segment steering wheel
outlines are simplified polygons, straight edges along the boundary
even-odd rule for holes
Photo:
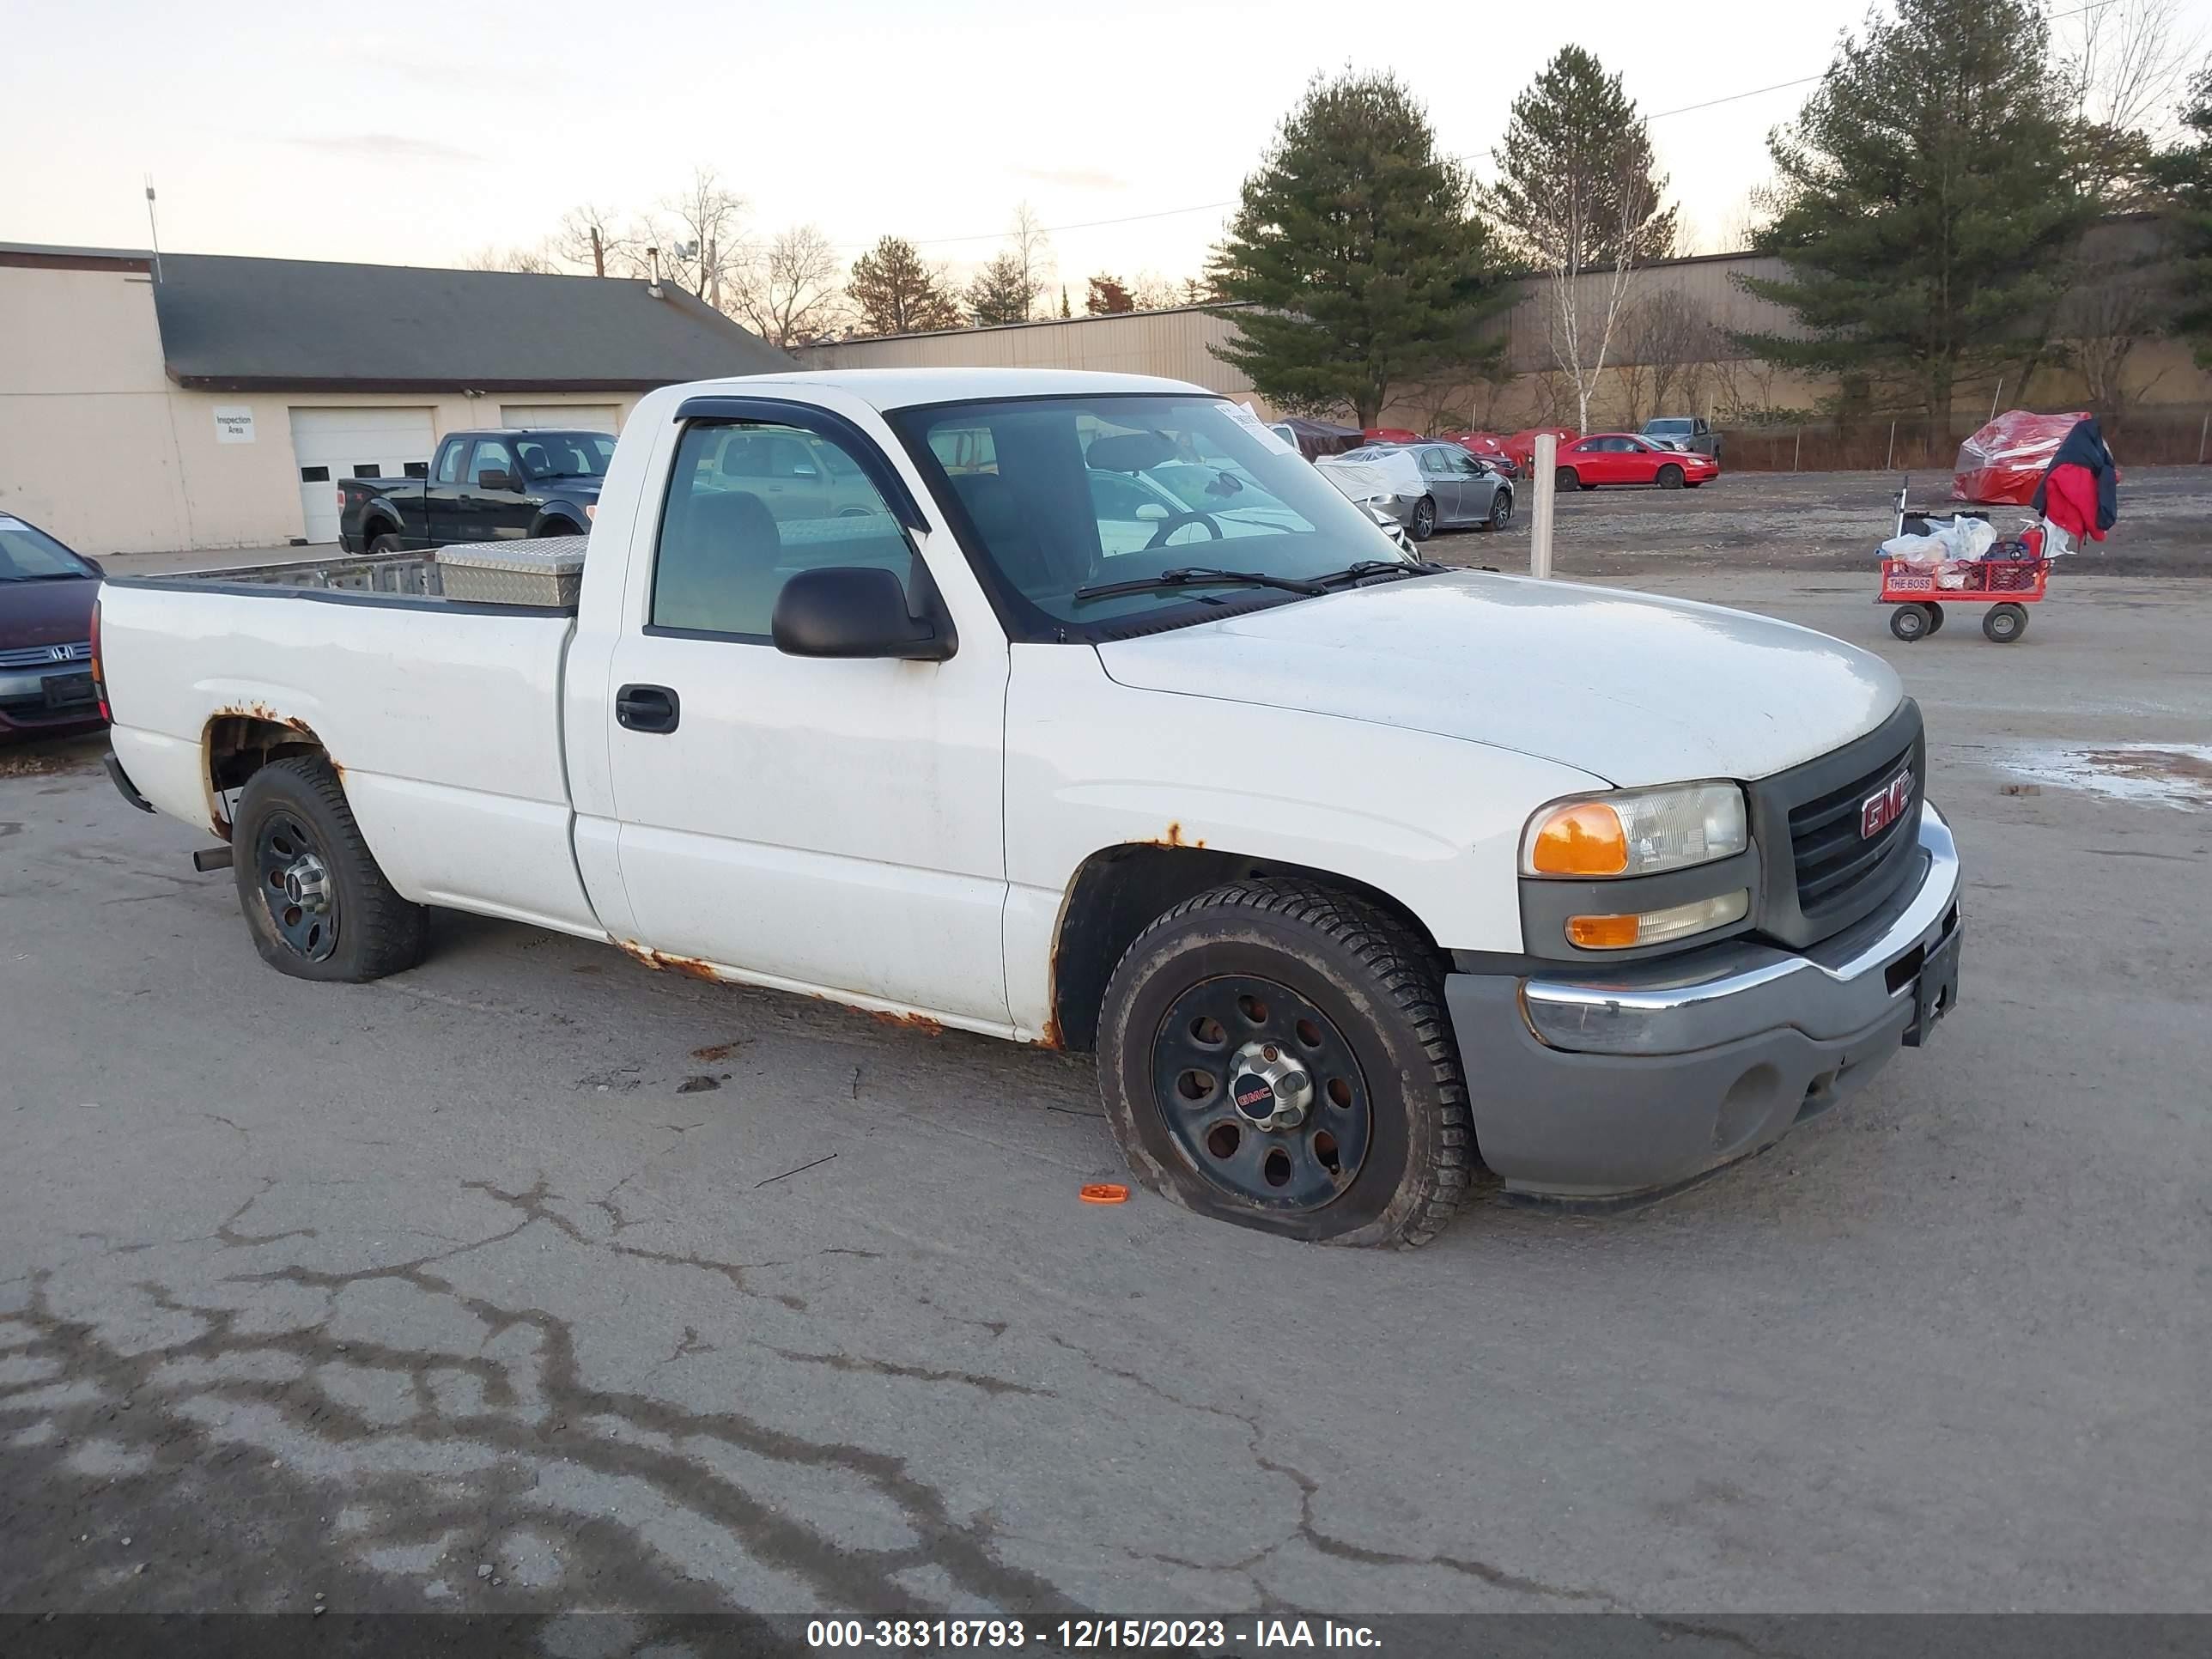
[[[1202,523],[1207,527],[1213,540],[1224,540],[1224,533],[1219,525],[1210,514],[1201,511],[1188,511],[1169,517],[1161,521],[1144,550],[1155,550],[1165,546],[1169,538],[1175,531],[1190,523]]]

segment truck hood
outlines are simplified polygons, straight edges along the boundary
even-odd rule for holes
[[[1808,629],[1719,607],[1558,582],[1464,571],[1355,589],[1097,647],[1109,677],[1134,689],[1265,705],[1428,732],[1562,763],[1622,787],[1714,777],[1761,778],[1826,753],[1878,726],[1901,702],[1901,682],[1881,658]]]

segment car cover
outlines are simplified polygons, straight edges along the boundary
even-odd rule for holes
[[[2014,409],[1996,416],[1961,443],[1952,490],[1953,500],[1988,504],[2027,505],[2062,443],[2076,426],[2091,419],[2086,412],[2042,414]]]
[[[1396,495],[1417,498],[1427,490],[1414,453],[1407,450],[1363,447],[1339,456],[1323,457],[1314,464],[1348,499],[1358,501],[1377,496]]]

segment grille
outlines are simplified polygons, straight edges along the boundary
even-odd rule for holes
[[[1892,872],[1888,854],[1917,824],[1924,783],[1915,766],[1908,801],[1890,823],[1871,839],[1861,836],[1863,805],[1914,761],[1917,744],[1909,743],[1891,752],[1885,760],[1844,785],[1791,808],[1788,816],[1798,908],[1809,921],[1850,905],[1869,882],[1883,879]]]
[[[65,645],[55,645],[0,650],[0,669],[21,669],[59,666],[65,662],[89,662],[92,650],[88,641]],[[56,651],[66,653],[64,656],[56,657]]]

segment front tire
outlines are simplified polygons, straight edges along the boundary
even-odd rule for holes
[[[1408,527],[1408,533],[1415,542],[1425,541],[1434,532],[1436,526],[1436,509],[1433,499],[1424,496],[1417,504]]]
[[[1681,467],[1672,463],[1661,466],[1656,476],[1656,482],[1662,489],[1675,489],[1682,488],[1685,481],[1685,475]]]
[[[1915,603],[1902,603],[1895,605],[1889,618],[1889,626],[1893,636],[1902,642],[1911,643],[1934,631],[1937,624],[1930,619],[1936,607]]]
[[[1494,492],[1492,506],[1486,526],[1492,532],[1503,532],[1510,526],[1513,512],[1513,495],[1511,490],[1500,489]]]
[[[1137,1178],[1153,1191],[1197,1212],[1291,1238],[1358,1245],[1419,1245],[1437,1234],[1464,1195],[1474,1153],[1469,1107],[1443,1006],[1441,969],[1432,950],[1402,922],[1362,902],[1307,880],[1259,878],[1220,887],[1182,903],[1152,923],[1125,953],[1105,992],[1098,1047],[1102,1096],[1112,1134]]]
[[[393,890],[362,838],[334,769],[319,755],[276,760],[252,775],[243,790],[232,836],[233,865],[240,902],[258,951],[267,964],[290,975],[316,981],[358,982],[412,968],[422,955],[428,912]]]
[[[2008,602],[1992,605],[1984,618],[1982,627],[1986,638],[1993,643],[2008,644],[2016,641],[2027,630],[2028,618],[2026,610],[2019,605]]]

